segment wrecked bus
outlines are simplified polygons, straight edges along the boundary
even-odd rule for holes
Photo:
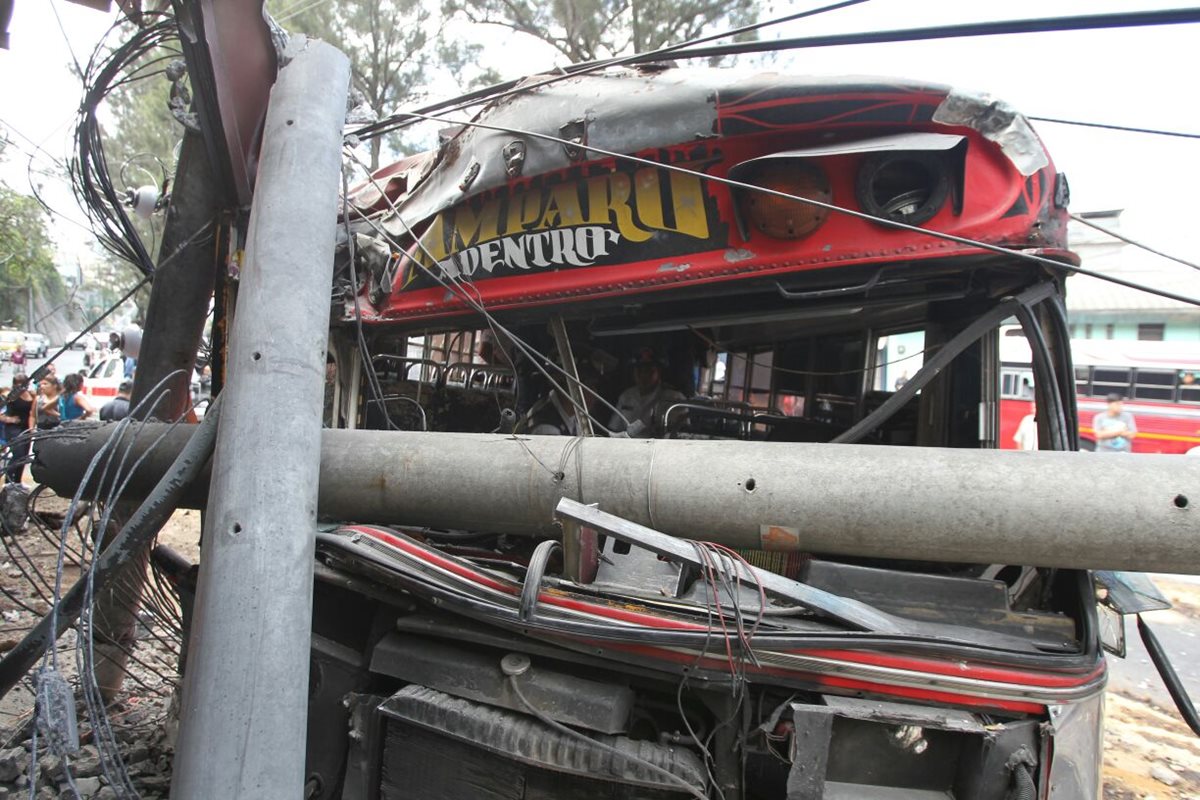
[[[544,436],[703,440],[717,446],[801,442],[979,449],[999,446],[1000,323],[1015,316],[1030,346],[1041,448],[1077,449],[1073,374],[1063,302],[1064,278],[1079,261],[1066,247],[1068,187],[1024,118],[999,101],[942,86],[885,79],[754,75],[650,65],[531,80],[443,134],[438,148],[366,175],[344,198],[334,290],[325,424],[333,428],[490,433],[529,444]],[[1081,570],[990,564],[900,560],[806,550],[804,531],[765,520],[755,547],[723,545],[720,530],[697,530],[693,542],[663,535],[567,497],[559,507],[560,538],[472,527],[330,526],[318,536],[306,795],[315,798],[972,798],[1098,798],[1105,669],[1093,576]],[[528,468],[566,480],[575,463],[542,463],[530,446]],[[919,481],[881,468],[877,482]]]

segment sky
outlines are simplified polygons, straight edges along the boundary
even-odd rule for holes
[[[823,74],[883,75],[933,81],[990,93],[1011,103],[1027,115],[1200,133],[1200,94],[1190,82],[1200,41],[1200,24],[1149,28],[1040,34],[813,49],[781,54],[763,68],[761,59],[743,61],[738,67]],[[80,85],[69,68],[74,58],[84,63],[115,17],[60,0],[16,0],[9,51],[0,50],[0,129],[20,152],[0,167],[0,177],[19,191],[27,188],[31,179],[40,183],[49,202],[63,214],[54,227],[64,266],[72,269],[90,236],[79,226],[83,218],[66,186],[45,173],[51,158],[67,159]],[[1200,141],[1034,123],[1058,169],[1069,176],[1073,212],[1124,209],[1121,231],[1169,252],[1200,261],[1200,242],[1191,230],[1200,207]],[[861,5],[770,28],[761,38],[796,37],[1004,19],[1091,14],[1179,7],[1154,0],[1007,0],[1003,3],[967,2],[960,0],[872,0]],[[485,55],[507,78],[547,70],[562,61],[555,51],[531,38],[515,46],[514,36],[497,30],[459,28],[458,33],[477,36],[485,46]],[[788,14],[811,4],[768,2],[764,17]]]

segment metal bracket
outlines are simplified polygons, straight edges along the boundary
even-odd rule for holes
[[[562,145],[568,159],[573,162],[582,160],[586,149],[584,146],[587,142],[587,118],[581,118],[564,124],[559,130],[559,137],[571,143]]]
[[[526,146],[524,142],[520,140],[514,140],[505,146],[502,151],[502,155],[505,166],[505,170],[507,177],[511,179],[519,177],[522,173],[526,156]]]

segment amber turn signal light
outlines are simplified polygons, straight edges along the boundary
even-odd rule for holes
[[[742,187],[739,191],[738,201],[739,213],[749,229],[777,239],[798,239],[809,235],[822,225],[829,215],[829,209],[794,199]],[[772,191],[829,204],[833,198],[828,178],[816,164],[794,161],[789,162],[764,162],[755,165],[752,171],[738,177],[740,181]]]

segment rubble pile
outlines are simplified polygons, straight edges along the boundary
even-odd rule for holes
[[[24,741],[0,752],[0,800],[12,800],[29,797],[30,783],[36,779],[37,790],[34,796],[38,800],[116,800],[130,796],[111,785],[97,748],[90,744],[82,745],[78,754],[64,763],[63,759],[51,754],[40,755],[35,766],[32,760],[33,738],[27,737]],[[173,753],[164,731],[165,709],[157,708],[140,710],[136,724],[113,725],[121,747],[121,754],[132,783],[142,800],[157,800],[168,797],[171,778],[170,770]]]
[[[127,663],[123,689],[105,711],[129,784],[122,782],[119,766],[101,756],[82,697],[76,659],[77,631],[69,629],[57,643],[58,665],[75,697],[78,726],[78,750],[64,759],[51,752],[44,727],[38,731],[35,762],[32,675],[0,701],[0,800],[19,798],[89,800],[137,798],[156,800],[169,796],[176,714],[173,700],[178,677],[179,646],[176,623],[160,616],[164,597],[159,596],[158,614],[140,611],[138,637]],[[13,648],[50,607],[58,553],[57,537],[67,503],[59,498],[43,496],[35,504],[36,512],[25,525],[5,525],[7,535],[0,535],[0,657]],[[64,590],[78,578],[79,539],[66,552],[63,575]]]

